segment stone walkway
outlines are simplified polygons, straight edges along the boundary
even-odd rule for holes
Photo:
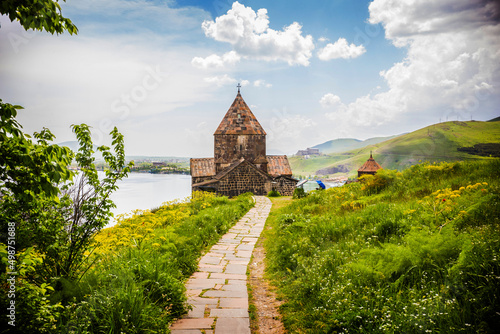
[[[263,196],[255,196],[256,203],[254,207],[231,228],[208,253],[201,258],[198,269],[188,280],[186,284],[189,304],[193,305],[193,309],[183,318],[178,320],[170,327],[172,334],[251,334],[248,309],[247,277],[246,272],[253,249],[263,229],[272,204],[268,198]]]

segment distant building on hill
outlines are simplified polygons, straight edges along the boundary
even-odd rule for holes
[[[371,151],[370,153],[370,157],[358,170],[358,177],[362,176],[363,175],[375,175],[377,171],[378,170],[383,168],[373,159]]]
[[[190,163],[193,191],[199,190],[212,191],[231,197],[247,192],[251,192],[257,195],[264,195],[272,190],[276,190],[282,195],[292,195],[298,181],[292,178],[292,171],[286,155],[266,155],[266,133],[241,96],[238,84],[238,92],[236,97],[214,134],[214,158],[190,159]]]
[[[320,150],[316,148],[308,148],[305,150],[300,150],[295,154],[298,156],[318,155],[320,155]]]

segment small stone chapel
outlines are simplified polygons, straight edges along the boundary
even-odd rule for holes
[[[372,153],[370,150],[370,157],[358,170],[358,178],[362,176],[363,175],[375,175],[378,170],[383,168],[373,159]]]
[[[292,195],[298,181],[292,177],[292,171],[286,155],[266,155],[266,133],[240,94],[240,87],[239,83],[237,96],[219,125],[214,134],[214,158],[196,158],[190,159],[190,167],[192,179],[192,191],[202,190],[215,192],[219,194],[231,197],[247,192],[251,192],[256,195],[266,195],[269,191],[274,190],[285,196]]]

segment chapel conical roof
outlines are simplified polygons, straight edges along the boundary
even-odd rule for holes
[[[382,169],[382,167],[373,159],[372,154],[370,151],[370,157],[358,170],[358,172],[375,172],[379,169]]]
[[[247,135],[266,135],[266,133],[248,106],[243,99],[239,91],[238,94],[215,132],[214,135],[228,134]]]

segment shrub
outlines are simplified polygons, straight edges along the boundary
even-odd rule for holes
[[[362,175],[358,180],[363,184],[362,189],[364,191],[369,195],[378,193],[388,186],[394,182],[399,173],[395,170],[379,169],[375,175]]]
[[[307,196],[307,194],[303,188],[301,187],[297,188],[295,188],[293,194],[292,198],[294,199],[298,199],[303,198]]]
[[[279,197],[282,195],[276,190],[270,190],[272,191],[268,192],[267,196],[270,197]]]

